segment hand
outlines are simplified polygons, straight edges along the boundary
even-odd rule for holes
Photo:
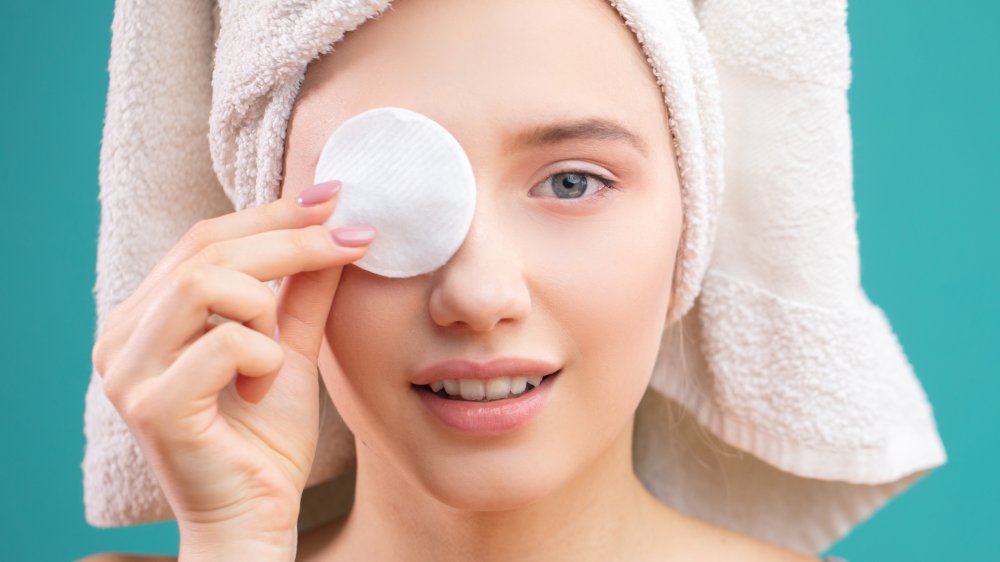
[[[359,227],[338,229],[341,234],[354,234],[354,241],[335,242],[321,223],[333,212],[335,197],[310,206],[300,206],[290,198],[197,223],[164,257],[131,296],[110,313],[93,351],[93,362],[104,382],[105,392],[131,430],[155,474],[178,520],[183,552],[185,537],[198,537],[249,536],[286,541],[291,532],[293,549],[299,503],[314,457],[318,436],[318,379],[317,360],[324,329],[343,266],[363,257],[369,240],[357,239],[367,231]],[[277,298],[263,282],[283,278]],[[213,313],[233,321],[215,325],[207,321]],[[281,342],[272,338],[278,326]]]

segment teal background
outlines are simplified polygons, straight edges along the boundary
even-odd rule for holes
[[[857,528],[830,551],[851,561],[1000,560],[997,471],[1000,389],[997,319],[1000,315],[997,208],[1000,204],[1000,4],[986,1],[947,4],[925,1],[853,1],[847,21],[852,38],[853,80],[850,98],[854,137],[856,190],[864,286],[872,300],[886,311],[935,408],[950,461]],[[99,213],[97,172],[106,90],[113,1],[105,0],[37,2],[0,0],[0,61],[6,77],[0,87],[0,169],[7,196],[3,222],[4,355],[10,367],[0,394],[0,422],[14,445],[1,461],[0,560],[69,560],[99,551],[176,552],[176,526],[163,524],[108,530],[91,529],[84,521],[82,497],[83,413],[95,319],[92,294]]]

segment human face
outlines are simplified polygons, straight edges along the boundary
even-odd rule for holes
[[[426,493],[457,509],[495,510],[523,505],[569,483],[610,450],[628,429],[649,379],[664,328],[682,219],[678,177],[662,94],[634,36],[611,6],[602,0],[509,0],[501,2],[466,2],[459,0],[404,0],[352,32],[309,67],[291,119],[286,148],[283,196],[293,196],[310,184],[323,142],[341,122],[371,108],[394,105],[423,113],[447,128],[462,145],[472,164],[477,185],[477,205],[469,234],[453,258],[436,272],[405,279],[383,278],[350,265],[344,268],[328,322],[320,370],[335,405],[367,457],[407,486],[408,493]],[[542,409],[518,426],[490,434],[459,431],[431,413],[413,379],[422,368],[449,359],[485,361],[503,357],[532,358],[550,363],[561,371],[547,380]],[[548,128],[601,120],[624,129],[575,127],[538,135]]]

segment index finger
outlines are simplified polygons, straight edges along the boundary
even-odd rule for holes
[[[336,205],[337,195],[342,185],[339,179],[310,186],[295,197],[283,197],[269,203],[200,221],[187,230],[181,240],[173,246],[146,277],[129,300],[136,302],[142,301],[146,293],[159,283],[162,278],[179,264],[210,244],[228,239],[244,237],[271,230],[300,228],[324,222],[333,212]],[[298,204],[299,197],[305,199],[306,205]]]
[[[211,243],[227,239],[242,237],[270,230],[299,228],[323,222],[332,214],[337,195],[342,185],[339,179],[310,186],[295,197],[283,197],[266,204],[233,212],[200,222],[190,231],[194,248],[188,252],[188,256]]]

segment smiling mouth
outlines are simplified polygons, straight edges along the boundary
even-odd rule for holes
[[[561,372],[560,369],[547,375],[531,377],[501,377],[489,379],[451,379],[436,381],[427,385],[418,385],[417,388],[423,389],[445,399],[452,400],[482,402],[488,402],[516,398],[526,395],[549,379],[553,378]]]

